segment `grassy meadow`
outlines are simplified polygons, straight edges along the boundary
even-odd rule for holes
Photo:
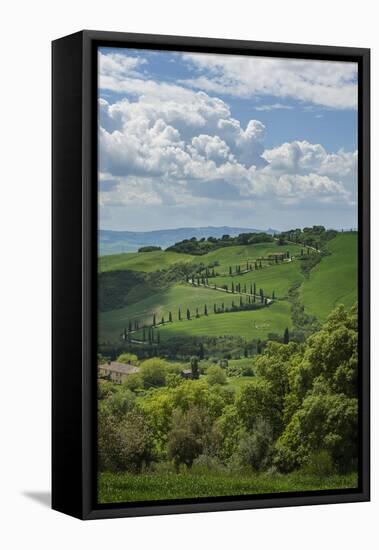
[[[98,483],[99,487],[99,502],[104,503],[115,503],[125,501],[125,495],[128,495],[128,500],[137,502],[142,501],[174,499],[183,499],[245,495],[256,495],[268,493],[281,493],[286,492],[352,488],[357,487],[357,474],[323,476],[298,473],[284,475],[250,474],[245,472],[227,473],[194,472],[189,473],[143,474],[136,476],[132,474],[121,474],[103,473],[99,475]]]
[[[358,245],[356,233],[344,233],[338,235],[325,246],[329,254],[323,258],[321,263],[312,270],[308,279],[303,282],[301,289],[301,297],[305,305],[306,310],[320,319],[325,320],[330,311],[339,303],[349,306],[353,305],[357,300],[358,278],[357,265]]]

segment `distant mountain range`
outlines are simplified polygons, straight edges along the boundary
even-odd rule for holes
[[[266,232],[272,234],[278,233],[275,229],[269,228],[265,230],[253,228],[229,227],[230,226],[215,227],[210,226],[206,227],[188,227],[173,229],[167,229],[143,232],[103,230],[98,230],[99,255],[103,255],[116,254],[126,252],[136,252],[140,247],[150,245],[160,246],[164,249],[180,241],[194,237],[199,239],[202,238],[214,237],[219,238],[226,234],[233,236],[246,232]]]

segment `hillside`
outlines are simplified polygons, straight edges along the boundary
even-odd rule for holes
[[[188,227],[141,232],[127,231],[98,230],[99,256],[137,251],[141,246],[152,245],[160,246],[164,248],[171,246],[176,242],[194,237],[198,239],[203,238],[214,237],[219,238],[226,234],[233,236],[246,232],[259,232],[266,231],[272,234],[276,233],[276,230],[270,228],[265,230],[251,228],[231,227],[227,226],[215,227],[210,226],[206,227]]]
[[[193,261],[194,257],[188,254],[179,254],[175,252],[165,251],[153,251],[151,252],[129,253],[105,256],[101,256],[99,259],[99,272],[126,270],[148,272],[157,271],[168,267],[176,263],[182,262],[187,263]]]
[[[301,244],[287,243],[279,247],[278,242],[233,246],[217,249],[200,257],[171,251],[158,251],[142,253],[128,253],[101,257],[99,261],[100,285],[99,342],[120,343],[122,335],[128,332],[130,341],[146,346],[146,329],[153,330],[155,336],[150,336],[155,343],[158,338],[161,344],[178,337],[235,337],[250,341],[259,339],[264,340],[275,334],[281,339],[286,328],[293,330],[290,289],[299,288],[299,303],[304,304],[306,313],[316,316],[319,321],[324,320],[337,303],[351,306],[356,301],[357,275],[357,233],[344,233],[338,235],[324,245],[328,255],[320,255],[316,250],[304,248]],[[304,265],[313,257],[317,264],[307,275]],[[176,264],[189,267],[176,269]],[[275,254],[280,254],[279,259],[275,259]],[[166,275],[174,275],[173,280]]]
[[[300,294],[305,306],[307,312],[316,316],[323,321],[336,305],[341,303],[347,306],[352,306],[357,299],[357,288],[358,283],[357,274],[357,245],[358,238],[356,232],[348,232],[339,234],[325,246],[330,255],[324,257],[320,263],[312,270],[308,279],[303,283]]]

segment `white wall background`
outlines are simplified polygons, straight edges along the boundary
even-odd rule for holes
[[[376,242],[378,223],[374,208],[378,206],[378,161],[375,154],[378,144],[378,121],[375,103],[379,92],[379,69],[378,64],[379,40],[375,3],[370,0],[355,2],[344,0],[308,2],[300,0],[254,2],[246,0],[194,0],[187,2],[176,0],[142,0],[135,2],[113,0],[17,1],[3,3],[1,33],[1,106],[0,129],[1,151],[0,177],[1,185],[0,216],[1,229],[0,308],[1,321],[0,444],[0,543],[6,550],[16,548],[61,549],[86,547],[90,549],[119,548],[189,549],[272,548],[289,549],[376,548],[378,539],[378,459],[376,434],[379,401],[373,360],[373,500],[369,503],[297,508],[99,521],[84,523],[52,511],[39,500],[46,500],[50,482],[50,41],[83,28],[92,29],[200,36],[367,47],[372,47],[373,150],[373,241]],[[373,319],[374,353],[378,311],[377,307]],[[373,249],[374,285],[378,259]],[[373,287],[373,304],[377,303],[378,286]]]

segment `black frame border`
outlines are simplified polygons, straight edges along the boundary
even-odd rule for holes
[[[53,426],[53,508],[82,519],[90,519],[263,508],[366,501],[370,500],[370,49],[260,42],[223,39],[153,35],[96,31],[82,31],[53,42]],[[97,51],[100,46],[240,55],[345,61],[358,62],[358,146],[359,316],[359,354],[360,358],[359,411],[360,437],[359,488],[351,489],[280,493],[251,496],[221,497],[112,504],[98,504],[96,497],[97,474],[96,461],[97,409],[96,403],[97,285]],[[61,358],[62,351],[67,351],[67,344],[63,341],[62,328],[69,334],[69,326],[74,333],[75,348],[71,349],[72,367]],[[73,242],[80,243],[68,279],[62,269]],[[67,305],[66,292],[81,300],[79,308],[72,303]],[[80,142],[70,142],[75,127],[80,127]],[[63,191],[62,184],[70,177],[76,186]],[[68,223],[62,210],[64,206],[69,210],[72,223]],[[71,172],[67,166],[67,157],[74,163]],[[70,410],[65,396],[72,395]],[[74,57],[78,65],[73,73],[72,66]],[[78,428],[70,431],[74,423]]]

